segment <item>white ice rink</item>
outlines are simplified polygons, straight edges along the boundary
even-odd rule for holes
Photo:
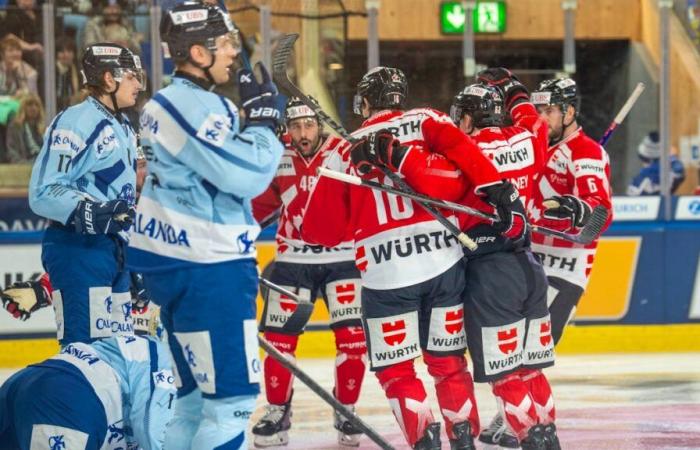
[[[558,356],[556,367],[547,370],[554,389],[562,449],[567,450],[663,450],[700,449],[700,353],[687,354],[630,354],[567,356]],[[343,448],[336,444],[332,421],[331,408],[297,380],[293,402],[293,414],[289,450],[309,449],[314,450]],[[358,406],[359,415],[398,449],[408,449],[390,411],[385,397],[373,375],[368,372]],[[331,391],[333,383],[333,361],[329,359],[300,359],[298,365]],[[495,411],[496,405],[487,386],[477,384],[477,399],[483,425],[487,425]],[[416,365],[432,399],[435,415],[437,409],[430,378],[420,360]],[[263,414],[264,396],[260,396],[253,422]],[[378,448],[365,437],[359,449]],[[14,371],[0,369],[0,379],[4,380]],[[443,436],[443,449],[449,449],[447,438]]]

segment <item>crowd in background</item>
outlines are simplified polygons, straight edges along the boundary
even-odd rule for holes
[[[50,118],[45,117],[43,101],[45,97],[43,80],[44,70],[43,25],[40,0],[0,0],[0,164],[31,163],[41,147],[43,134]],[[57,0],[55,21],[56,103],[58,112],[82,101],[86,95],[81,89],[82,83],[79,64],[80,49],[87,45],[98,42],[114,42],[129,48],[138,56],[149,52],[149,0]],[[629,182],[628,195],[658,195],[659,164],[658,157],[649,159],[640,153],[641,172]],[[687,12],[688,32],[700,43],[700,0],[683,0],[676,6]],[[683,165],[674,155],[671,167],[673,191],[684,177]],[[653,132],[637,149],[650,148],[648,144],[657,135]],[[168,8],[181,0],[161,0],[162,8]],[[217,3],[225,9],[224,1],[208,0],[204,2]],[[639,185],[648,187],[650,182],[653,188],[643,189]],[[137,118],[135,112],[128,115]],[[653,183],[645,178],[653,178]]]

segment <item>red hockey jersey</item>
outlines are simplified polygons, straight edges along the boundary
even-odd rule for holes
[[[454,265],[463,255],[461,245],[443,226],[413,201],[360,186],[349,185],[321,176],[310,194],[303,220],[302,235],[304,239],[328,246],[332,246],[350,237],[354,238],[356,264],[362,275],[363,286],[374,289],[392,289],[413,285],[436,277]],[[431,109],[415,109],[408,111],[383,111],[368,119],[352,136],[360,137],[381,129],[389,129],[403,144],[411,147],[398,173],[420,192],[450,200],[462,198],[466,189],[474,190],[499,181],[498,173],[476,145],[457,128],[445,114]],[[327,158],[324,165],[330,169],[357,175],[350,161],[349,143]],[[470,164],[465,176],[449,161],[433,153],[439,148],[449,148],[469,156]],[[388,184],[392,182],[376,169],[367,174],[365,178]],[[456,223],[456,218],[449,212],[444,214]]]
[[[580,128],[566,138],[548,149],[542,174],[537,183],[534,200],[528,209],[535,224],[553,228],[561,221],[546,220],[542,215],[543,208],[542,201],[556,195],[560,196],[570,194],[580,198],[593,208],[598,205],[604,206],[610,212],[605,229],[612,220],[612,209],[610,189],[610,174],[609,159],[605,150],[595,141],[590,138]],[[591,270],[597,246],[597,240],[588,245],[575,244],[561,239],[533,234],[533,251],[538,254],[548,275],[562,278],[585,289]],[[563,229],[561,231],[571,232],[575,230]]]
[[[320,149],[311,157],[307,159],[292,145],[289,139],[281,139],[286,145],[275,176],[268,189],[252,201],[253,213],[258,222],[262,222],[281,208],[276,237],[277,245],[277,253],[276,260],[286,262],[320,264],[352,260],[354,256],[352,242],[339,242],[331,247],[309,244],[302,239],[300,229],[308,196],[317,178],[316,171],[326,156],[336,148],[341,141],[338,137],[328,136],[323,138]]]

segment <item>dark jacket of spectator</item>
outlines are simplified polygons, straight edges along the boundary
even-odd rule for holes
[[[80,88],[81,84],[80,73],[75,61],[76,51],[75,45],[73,41],[66,37],[60,37],[56,43],[56,86],[57,106],[59,111],[64,109],[69,106],[79,103],[81,96]]]

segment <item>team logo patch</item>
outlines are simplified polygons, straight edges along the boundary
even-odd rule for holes
[[[464,310],[462,304],[445,307],[436,307],[432,309],[430,319],[430,325],[427,349],[434,351],[451,351],[465,349],[467,340],[464,325]]]
[[[199,388],[203,393],[212,394],[216,394],[216,376],[214,368],[213,357],[210,335],[208,331],[202,331],[198,332],[176,332],[174,334],[183,350],[183,356],[188,365],[193,376]]]
[[[326,295],[328,300],[329,312],[331,323],[336,323],[341,321],[361,318],[361,308],[359,298],[361,288],[359,279],[354,280],[341,280],[328,283],[326,287]]]
[[[527,338],[524,351],[524,364],[544,364],[554,361],[554,353],[553,340],[551,332],[551,323],[549,315],[539,319],[533,319],[529,321]]]
[[[367,318],[367,329],[369,333],[370,359],[372,367],[377,368],[416,358],[420,355],[420,351],[418,323],[418,313],[416,311],[383,318]]]
[[[266,326],[280,327],[284,326],[290,316],[296,311],[298,304],[296,301],[283,294],[277,292],[268,289],[265,322]],[[297,288],[293,286],[282,285],[281,287],[297,294],[300,298],[310,300],[311,292],[308,288]]]
[[[112,321],[113,301],[111,287],[106,286],[102,287],[89,287],[89,305],[90,327],[90,337],[95,338],[108,337],[112,335]]]
[[[525,318],[513,323],[495,327],[481,327],[482,341],[482,348],[484,356],[484,370],[486,375],[493,375],[519,367],[523,362],[523,352],[525,333]]]
[[[83,432],[69,428],[55,425],[37,424],[32,426],[31,440],[28,448],[35,449],[61,450],[82,449],[86,448],[89,435]]]

